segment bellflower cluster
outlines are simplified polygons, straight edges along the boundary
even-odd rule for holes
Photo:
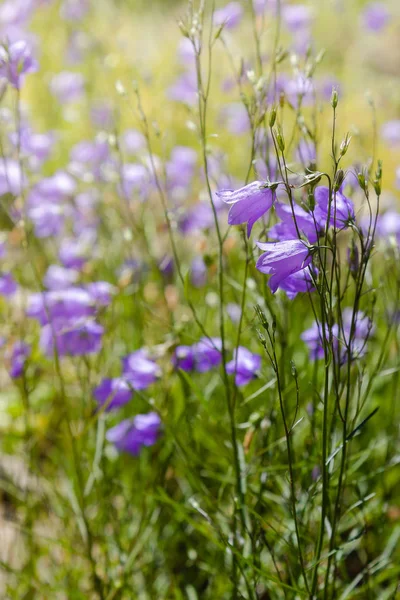
[[[122,375],[114,379],[107,378],[103,379],[97,388],[93,392],[95,398],[100,406],[105,406],[107,411],[109,411],[122,406],[129,402],[135,390],[144,390],[157,381],[161,374],[161,368],[149,356],[146,350],[142,349],[128,355],[122,359]]]
[[[154,412],[144,414],[140,414],[133,418],[124,420],[106,432],[106,438],[109,442],[114,444],[118,451],[131,454],[134,456],[138,456],[142,447],[148,447],[154,445],[159,437],[161,425],[161,420],[158,414]]]
[[[78,287],[70,287],[61,290],[57,289],[31,295],[28,300],[27,315],[38,320],[42,327],[40,342],[40,347],[45,354],[51,358],[56,350],[59,356],[77,356],[90,354],[98,352],[101,348],[104,329],[95,319],[98,308],[106,303],[104,295],[98,300],[97,294],[93,292],[93,288],[85,289]],[[111,299],[107,296],[107,303]]]
[[[0,78],[6,79],[10,85],[19,90],[22,84],[24,76],[29,73],[32,73],[38,70],[38,64],[32,55],[32,51],[28,44],[24,39],[13,43],[7,48],[3,46],[0,47]]]
[[[370,318],[361,311],[356,312],[353,319],[353,310],[348,307],[343,310],[342,317],[342,327],[336,323],[332,324],[330,328],[325,324],[325,337],[328,341],[329,349],[337,354],[339,364],[343,364],[347,361],[348,349],[350,349],[351,361],[365,356],[368,338],[374,333],[374,327]],[[318,360],[324,358],[324,341],[322,331],[322,327],[320,323],[314,322],[310,328],[306,330],[301,334],[301,338],[309,348],[311,360]],[[332,345],[329,344],[332,339]]]
[[[244,386],[256,377],[261,367],[261,355],[251,353],[248,349],[240,345],[234,352],[233,359],[227,363],[226,367],[229,374],[235,375],[235,382],[237,386]]]

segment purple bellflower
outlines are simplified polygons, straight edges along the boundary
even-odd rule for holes
[[[82,74],[68,71],[63,71],[53,77],[50,84],[50,89],[53,95],[57,98],[59,102],[63,104],[77,101],[81,99],[84,93],[85,80]]]
[[[17,289],[17,285],[11,273],[0,273],[0,296],[10,297],[16,293]]]
[[[269,280],[268,285],[274,294],[280,286],[281,282],[291,275],[302,270],[310,264],[312,260],[312,255],[310,246],[299,239],[289,240],[273,243],[268,243],[256,242],[260,249],[265,251],[259,258],[255,267],[261,272],[272,276]]]
[[[13,347],[9,357],[10,362],[9,373],[10,377],[14,379],[21,377],[24,371],[25,367],[26,360],[29,356],[31,352],[31,349],[29,345],[23,342],[16,342]]]
[[[239,2],[234,1],[229,3],[224,7],[220,9],[215,11],[213,19],[215,26],[223,26],[228,29],[234,29],[239,25],[243,15],[243,8]]]
[[[310,272],[309,267],[306,268],[293,274],[281,281],[280,285],[280,289],[284,290],[289,299],[294,299],[298,293],[303,293],[310,292],[315,290],[314,284]],[[316,275],[316,269],[314,269],[314,275]]]
[[[33,56],[29,44],[24,40],[13,42],[7,49],[4,47],[0,47],[0,76],[8,81],[15,89],[20,89],[25,74],[32,73],[38,70],[38,64]]]
[[[50,358],[54,355],[56,349],[58,356],[81,356],[96,353],[100,351],[102,344],[102,338],[104,331],[103,327],[93,320],[87,319],[71,322],[62,319],[53,321],[42,328],[40,340],[40,346],[43,352]]]
[[[128,419],[124,420],[117,425],[107,431],[106,438],[109,442],[113,443],[120,452],[126,452],[135,456],[138,456],[143,446],[151,446],[155,444],[159,436],[161,424],[161,420],[158,414],[154,412],[136,415],[133,419]]]
[[[321,228],[316,222],[311,214],[307,212],[297,204],[293,203],[293,213],[291,207],[280,202],[275,202],[275,209],[276,213],[281,220],[269,230],[268,234],[270,238],[281,241],[294,239],[298,237],[296,226],[293,217],[294,213],[298,229],[301,234],[305,235],[309,242],[312,244],[316,242]]]
[[[245,385],[255,378],[261,366],[261,355],[251,353],[248,349],[242,346],[240,346],[235,350],[233,360],[227,363],[226,367],[228,374],[235,374],[235,382],[237,386],[241,386]]]
[[[100,407],[104,407],[107,412],[121,407],[128,403],[131,399],[133,394],[132,386],[122,377],[112,379],[108,378],[103,379],[99,385],[94,389],[93,394]]]
[[[362,17],[363,17],[363,22],[365,26],[369,31],[376,32],[380,31],[386,27],[390,20],[390,14],[387,8],[383,2],[371,2],[365,6]]]
[[[329,225],[338,228],[345,228],[355,220],[354,206],[351,200],[344,196],[344,195],[340,190],[333,194],[330,210],[329,209],[329,188],[324,186],[318,186],[314,192],[315,201],[316,203],[314,213],[315,218],[318,224],[324,228],[329,215]]]
[[[148,353],[143,348],[128,355],[122,360],[123,366],[123,376],[130,384],[135,389],[140,390],[145,389],[157,380],[157,379],[161,374],[161,369],[153,360],[149,358]]]
[[[237,190],[221,190],[216,193],[225,203],[232,205],[229,211],[228,218],[228,224],[233,225],[247,223],[247,235],[250,236],[253,225],[259,219],[271,208],[275,200],[275,192],[268,188],[264,182],[256,181]]]
[[[176,348],[173,358],[173,363],[175,367],[187,371],[206,372],[219,365],[222,359],[221,352],[222,347],[221,340],[217,338],[213,338],[209,339],[205,337],[198,342],[192,345],[193,346],[182,345]]]

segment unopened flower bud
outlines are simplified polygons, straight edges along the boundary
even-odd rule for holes
[[[336,89],[333,89],[332,91],[331,100],[331,105],[335,110],[338,104],[338,93]]]
[[[352,275],[353,279],[356,279],[359,267],[359,250],[353,238],[350,249],[349,247],[348,250],[348,254],[349,266],[350,274]]]
[[[282,151],[280,152],[284,152],[285,148],[285,143],[284,141],[282,129],[279,127],[275,130],[275,135],[279,149]]]
[[[275,106],[274,106],[271,111],[269,123],[270,128],[272,128],[274,125],[276,120],[277,110]]]
[[[334,190],[335,192],[339,190],[343,182],[344,178],[344,171],[341,169],[339,169],[336,174],[336,175],[334,183]]]

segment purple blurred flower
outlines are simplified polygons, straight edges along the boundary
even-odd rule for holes
[[[275,198],[275,194],[271,189],[267,188],[265,182],[256,181],[237,190],[221,190],[216,193],[224,202],[232,205],[229,211],[228,220],[228,224],[233,225],[247,223],[247,235],[250,236],[253,225],[259,219],[270,209],[274,202]]]
[[[346,197],[339,191],[334,194],[332,199],[330,211],[329,210],[329,188],[324,186],[317,186],[314,192],[315,201],[316,203],[314,213],[315,218],[318,224],[324,228],[329,214],[329,226],[340,228],[345,228],[355,220],[354,206],[351,200]]]
[[[10,297],[16,293],[17,289],[17,285],[11,273],[0,273],[0,296]]]
[[[268,243],[256,242],[260,249],[265,251],[259,258],[256,265],[257,269],[263,273],[271,275],[268,284],[272,292],[275,293],[282,281],[291,275],[305,268],[310,264],[312,259],[311,248],[301,240],[297,239],[273,243]]]
[[[55,290],[55,291],[69,288],[75,283],[76,283],[79,277],[79,273],[72,269],[68,269],[64,267],[57,265],[50,265],[47,270],[43,280],[44,285],[50,290]]]
[[[143,446],[151,446],[155,444],[159,436],[161,424],[161,420],[157,413],[151,412],[147,414],[140,414],[132,419],[126,419],[107,431],[106,438],[109,442],[113,443],[120,452],[126,452],[135,456],[139,455],[140,451]]]
[[[240,135],[246,133],[250,130],[250,120],[246,109],[243,103],[235,103],[225,104],[220,111],[220,121],[222,125],[226,127],[229,132],[234,135]]]
[[[301,30],[307,29],[311,26],[313,18],[313,11],[309,6],[296,4],[297,5],[287,5],[283,7],[282,12],[282,17],[283,21],[288,29],[292,32],[298,32]]]
[[[204,337],[199,342],[189,346],[178,346],[175,351],[173,358],[173,363],[175,367],[187,371],[195,370],[199,372],[206,372],[219,365],[222,359],[221,352],[222,347],[221,340],[217,338],[213,338],[209,339]]]
[[[241,316],[241,308],[239,304],[233,303],[227,303],[226,307],[226,311],[228,315],[233,323],[239,323]]]
[[[89,230],[76,238],[64,238],[60,246],[59,253],[59,258],[64,267],[80,270],[88,259],[91,254],[93,255],[93,245],[95,241],[95,233]]]
[[[367,342],[369,337],[374,331],[373,323],[370,318],[361,311],[357,311],[354,315],[354,323],[353,320],[353,309],[348,307],[343,310],[343,346],[341,354],[341,363],[344,363],[347,359],[348,351],[346,346],[350,345],[351,359],[352,360],[359,358],[365,355]]]
[[[293,216],[292,208],[289,206],[280,202],[275,202],[275,210],[281,221],[272,227],[268,232],[268,236],[273,239],[278,239],[279,241],[290,240],[294,239],[298,236]],[[312,214],[308,213],[301,207],[293,202],[293,210],[295,215],[297,226],[301,234],[305,235],[310,243],[312,244],[316,242],[321,228],[314,220]]]
[[[55,320],[50,324],[45,325],[42,329],[40,339],[40,346],[42,350],[47,356],[52,357],[56,348],[59,356],[81,356],[96,353],[101,349],[104,330],[101,325],[92,320],[75,321],[71,323],[63,319],[59,320]]]
[[[177,51],[178,58],[181,64],[187,67],[193,67],[195,60],[195,53],[192,42],[188,38],[184,37],[180,40]]]
[[[90,113],[92,122],[95,127],[108,130],[112,129],[113,123],[113,108],[111,104],[107,101],[97,101],[92,105]]]
[[[206,284],[207,280],[207,268],[204,261],[202,256],[196,256],[192,261],[191,265],[190,274],[192,285],[195,287],[202,287]]]
[[[280,289],[284,290],[289,299],[294,299],[298,293],[304,293],[314,291],[315,289],[311,275],[308,266],[306,268],[291,275],[281,281],[279,285]],[[313,274],[316,276],[316,272]]]
[[[255,378],[261,366],[261,355],[251,353],[248,349],[240,345],[234,352],[233,360],[227,363],[226,367],[228,374],[235,374],[235,382],[237,386],[241,386],[245,385]]]
[[[13,347],[9,359],[10,363],[9,372],[10,377],[14,379],[19,377],[23,374],[25,366],[26,360],[30,355],[31,349],[29,345],[23,342],[16,342]]]
[[[145,199],[149,189],[150,181],[149,173],[144,165],[133,163],[127,163],[122,166],[121,172],[120,193],[122,193],[126,199],[131,199],[135,191],[143,201]]]
[[[169,99],[186,104],[189,106],[195,106],[198,100],[196,74],[191,71],[189,72],[185,72],[176,79],[175,83],[170,86],[167,91],[167,95]]]
[[[391,146],[400,146],[400,120],[392,120],[383,124],[381,128],[381,135],[384,140]]]
[[[234,1],[229,3],[224,7],[220,9],[215,11],[213,19],[214,25],[218,27],[224,25],[225,28],[229,29],[233,29],[239,25],[243,15],[243,8],[239,2]]]
[[[146,140],[143,134],[138,131],[134,129],[127,129],[121,136],[121,147],[127,154],[134,155],[144,149],[146,145]]]
[[[0,77],[5,78],[15,89],[20,89],[25,74],[32,73],[38,70],[38,63],[34,58],[30,47],[26,41],[21,40],[11,44],[7,49],[0,45]]]
[[[306,140],[303,137],[300,141],[295,153],[296,157],[296,160],[306,167],[316,164],[316,151],[315,146],[313,143]]]
[[[46,201],[38,205],[30,206],[28,205],[27,213],[34,226],[36,238],[45,238],[59,235],[63,228],[65,222],[66,216],[65,208],[61,205],[52,204]]]
[[[35,133],[28,127],[23,127],[20,132],[20,134],[14,132],[10,135],[10,139],[15,148],[20,147],[20,152],[29,158],[29,165],[32,170],[36,170],[47,160],[49,156],[55,141],[55,136],[53,132],[50,132],[42,134]]]
[[[9,192],[17,197],[20,193],[25,185],[25,181],[18,162],[8,158],[0,160],[0,196]]]
[[[314,321],[311,327],[303,332],[300,337],[307,345],[310,351],[310,359],[315,360],[324,359],[324,344],[321,324]],[[338,327],[335,323],[332,328],[333,344],[333,348],[337,349]],[[325,325],[326,337],[329,343],[330,336],[328,325]]]
[[[362,16],[365,27],[370,31],[377,32],[382,30],[389,23],[390,19],[390,13],[388,9],[383,2],[371,2],[365,6]]]
[[[85,80],[82,74],[68,71],[63,71],[53,77],[50,84],[50,89],[52,93],[58,100],[61,104],[77,101],[81,99],[84,93]]]
[[[26,25],[31,17],[34,8],[34,4],[33,0],[5,0],[0,7],[0,25],[5,28],[22,26]]]
[[[94,300],[90,293],[83,289],[76,287],[59,290],[53,290],[46,292],[31,294],[28,299],[28,304],[26,312],[27,316],[37,319],[41,325],[45,325],[50,321],[56,320],[63,321],[75,321],[79,319],[93,315],[96,311]]]
[[[76,189],[76,182],[67,172],[59,170],[51,176],[43,179],[36,185],[33,191],[39,198],[45,198],[53,202],[59,202],[73,195]]]
[[[106,307],[111,303],[112,297],[114,295],[117,293],[117,288],[113,285],[108,282],[104,281],[97,281],[87,284],[85,287],[88,292],[97,306]]]
[[[90,5],[90,0],[64,0],[61,7],[61,16],[65,19],[71,21],[79,21],[83,19],[89,11]]]
[[[393,210],[390,210],[378,216],[376,229],[376,233],[377,237],[381,238],[386,241],[392,236],[394,236],[400,245],[400,214]]]
[[[161,374],[161,370],[155,361],[149,358],[148,354],[145,350],[141,349],[123,358],[123,375],[125,379],[134,389],[139,390],[145,389],[156,381]]]
[[[93,394],[95,398],[101,407],[105,405],[106,406],[105,410],[110,411],[114,409],[119,408],[126,404],[131,400],[133,393],[132,386],[123,378],[119,377],[113,379],[107,378],[103,379],[99,385],[94,389]]]

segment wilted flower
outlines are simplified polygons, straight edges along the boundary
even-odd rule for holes
[[[159,435],[161,424],[161,420],[158,414],[153,412],[146,414],[140,414],[132,419],[126,419],[107,431],[106,438],[109,442],[113,443],[120,452],[125,452],[137,456],[143,446],[151,446],[155,444]]]
[[[234,352],[233,360],[227,363],[226,369],[229,374],[235,374],[235,382],[237,386],[241,386],[245,385],[255,378],[261,366],[261,355],[251,353],[248,349],[240,345]]]
[[[256,181],[237,190],[221,190],[216,193],[222,200],[228,204],[232,204],[228,216],[228,224],[233,225],[247,223],[247,235],[250,236],[253,225],[259,219],[270,209],[275,200],[275,194],[272,190],[268,188],[265,182]]]
[[[20,89],[23,80],[24,74],[32,73],[38,70],[38,63],[33,57],[31,49],[25,40],[21,40],[11,44],[8,48],[1,46],[0,49],[0,77],[5,78],[11,85],[17,89]]]
[[[282,281],[291,275],[307,267],[312,261],[311,247],[300,239],[271,243],[256,242],[259,248],[265,251],[259,258],[256,265],[257,269],[263,273],[271,275],[268,284],[272,292],[276,292]]]

